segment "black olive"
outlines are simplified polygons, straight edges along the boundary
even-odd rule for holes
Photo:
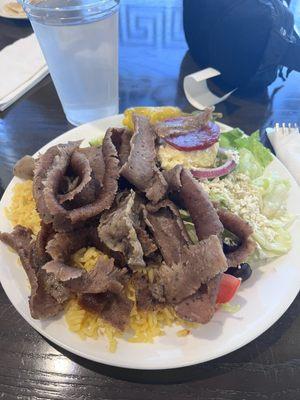
[[[223,250],[224,254],[227,254],[232,252],[236,250],[240,246],[237,244],[230,245],[223,242]]]
[[[237,278],[241,278],[242,282],[247,281],[245,280],[249,279],[252,274],[252,270],[249,264],[247,263],[243,263],[236,267],[229,267],[225,273],[229,274]]]

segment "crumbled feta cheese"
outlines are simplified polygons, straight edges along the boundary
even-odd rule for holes
[[[240,158],[239,153],[238,151],[231,149],[226,149],[226,153],[228,157],[228,158],[232,159],[238,166]]]
[[[269,220],[266,216],[262,214],[261,205],[262,207],[262,201],[259,188],[255,187],[252,183],[249,177],[243,174],[231,174],[222,179],[218,178],[211,181],[205,180],[207,181],[202,182],[204,188],[214,202],[215,201],[220,202],[221,205],[232,212],[237,214],[251,225],[254,231],[263,230],[265,238],[271,242],[274,238],[275,233],[273,229],[268,228]]]

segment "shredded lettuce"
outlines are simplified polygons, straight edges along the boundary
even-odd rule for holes
[[[223,133],[220,138],[220,146],[227,148],[233,148],[238,150],[240,154],[240,163],[239,172],[245,173],[253,179],[261,175],[266,167],[273,159],[273,157],[269,149],[268,149],[260,142],[260,138],[259,131],[254,132],[251,136],[247,136],[239,129],[237,128],[230,131]]]
[[[291,235],[283,224],[282,226],[279,221],[272,221],[271,219],[270,224],[266,225],[263,229],[256,229],[252,236],[259,246],[257,249],[257,254],[254,255],[254,258],[261,260],[269,258],[277,257],[286,254],[291,248],[292,244]],[[266,230],[272,233],[272,240],[270,240],[268,236],[264,235]]]
[[[219,144],[220,142],[220,147],[231,148],[237,148],[236,144],[235,146],[235,141],[243,137],[244,135],[243,130],[242,132],[239,128],[235,128],[235,129],[222,133],[220,137]]]
[[[198,243],[199,242],[194,225],[192,222],[190,222],[183,220],[185,226],[190,237],[190,238],[194,244]]]
[[[179,211],[181,218],[185,221],[191,222],[191,218],[189,213],[185,210],[184,209],[180,209]]]
[[[212,181],[202,182],[204,188],[209,194],[211,200],[217,202],[223,207],[237,214],[246,221],[253,227],[254,232],[252,236],[257,244],[257,250],[253,257],[247,261],[260,261],[282,255],[286,253],[290,250],[292,243],[290,234],[288,228],[294,218],[287,212],[287,199],[290,186],[289,181],[281,178],[273,172],[265,171],[262,175],[257,178],[253,179],[248,175],[240,173],[233,173],[222,179],[216,179]]]
[[[258,130],[251,135],[246,137],[246,136],[239,138],[235,141],[235,145],[240,149],[241,148],[245,148],[249,150],[254,156],[261,166],[265,168],[268,164],[272,162],[273,158],[273,157],[269,149],[266,148],[260,141],[260,135]]]
[[[225,312],[227,312],[231,314],[235,314],[236,313],[240,310],[241,306],[239,305],[234,305],[230,303],[223,303],[225,304],[221,304],[221,309]]]
[[[180,209],[179,212],[184,224],[191,239],[194,244],[198,243],[198,238],[196,232],[195,227],[189,214],[186,210]]]
[[[237,168],[236,169],[237,172],[247,175],[252,179],[258,178],[259,177],[263,174],[264,170],[264,168],[258,161],[255,157],[252,152],[245,148],[241,148],[239,151],[239,163]]]
[[[240,198],[241,194],[241,190],[235,191],[235,185],[231,186],[231,190],[220,191],[210,190],[210,197],[218,197],[214,200],[221,201],[222,205],[234,212],[236,212],[253,226],[254,230],[253,239],[257,242],[258,248],[254,258],[261,260],[267,258],[279,256],[284,254],[290,250],[291,246],[291,236],[287,229],[293,220],[287,211],[286,205],[290,187],[289,180],[281,179],[277,174],[265,172],[265,169],[273,159],[273,157],[269,149],[265,148],[259,140],[260,138],[259,131],[254,132],[251,136],[246,136],[241,130],[237,128],[222,134],[220,140],[221,147],[238,149],[240,158],[238,167],[232,175],[231,180],[235,180],[239,188],[242,185],[243,198]],[[241,174],[251,179],[244,180],[243,185],[237,178]]]
[[[89,144],[90,146],[94,147],[98,147],[102,145],[103,141],[103,137],[99,138],[96,138],[90,141]]]
[[[282,255],[286,253],[291,249],[292,243],[291,236],[287,228],[293,222],[294,218],[288,213],[286,205],[290,188],[290,183],[288,180],[280,178],[276,173],[267,173],[253,181],[253,185],[259,188],[261,196],[261,213],[266,217],[265,229],[272,233],[272,240],[270,240],[270,235],[266,236],[263,229],[259,229],[255,230],[253,237],[259,244],[262,252],[269,257],[274,257]]]
[[[262,211],[264,215],[270,218],[279,217],[283,216],[286,212],[286,205],[289,191],[291,186],[289,181],[285,179],[281,179],[277,174],[273,173],[271,174],[266,174],[254,180],[253,184],[260,189],[262,197]]]

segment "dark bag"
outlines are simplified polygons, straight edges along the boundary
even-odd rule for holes
[[[294,19],[293,15],[281,0],[184,0],[184,28],[187,42],[193,59],[202,67],[213,67],[221,72],[221,76],[215,79],[225,90],[231,90],[235,88],[259,89],[267,86],[274,81],[285,65],[288,69],[287,76],[292,69],[300,72],[300,39],[294,29]]]

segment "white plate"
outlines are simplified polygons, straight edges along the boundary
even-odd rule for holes
[[[13,11],[10,12],[5,9],[5,5],[11,2],[18,2],[15,0],[0,0],[0,16],[5,18],[14,19],[23,19],[21,20],[27,19],[27,16],[25,14],[24,16],[13,13]]]
[[[239,312],[233,315],[221,311],[217,312],[211,322],[194,330],[191,335],[179,338],[176,333],[181,327],[168,328],[166,336],[157,338],[154,344],[132,344],[120,339],[117,353],[109,353],[105,339],[82,341],[79,337],[68,330],[63,317],[45,321],[39,321],[31,318],[27,301],[29,290],[26,276],[18,261],[18,257],[0,242],[0,257],[1,261],[0,276],[2,285],[7,295],[14,306],[27,322],[39,332],[53,342],[69,351],[85,358],[106,364],[121,367],[141,369],[161,369],[181,367],[208,361],[229,353],[247,344],[265,331],[282,316],[297,295],[300,284],[299,251],[296,246],[300,236],[300,225],[298,221],[292,226],[293,249],[286,255],[254,271],[253,275],[250,280],[243,284],[233,303],[240,304],[241,308]],[[86,144],[90,139],[102,135],[109,126],[122,126],[122,116],[118,115],[78,127],[60,136],[42,148],[42,153],[52,145],[71,140],[85,139]],[[279,160],[275,159],[269,167],[291,181],[292,187],[289,198],[289,210],[296,214],[300,214],[300,190],[296,183]],[[0,212],[3,216],[4,209],[10,202],[13,187],[18,180],[14,178],[4,194],[0,204]],[[4,216],[0,220],[0,231],[6,231],[12,230],[10,224]]]

